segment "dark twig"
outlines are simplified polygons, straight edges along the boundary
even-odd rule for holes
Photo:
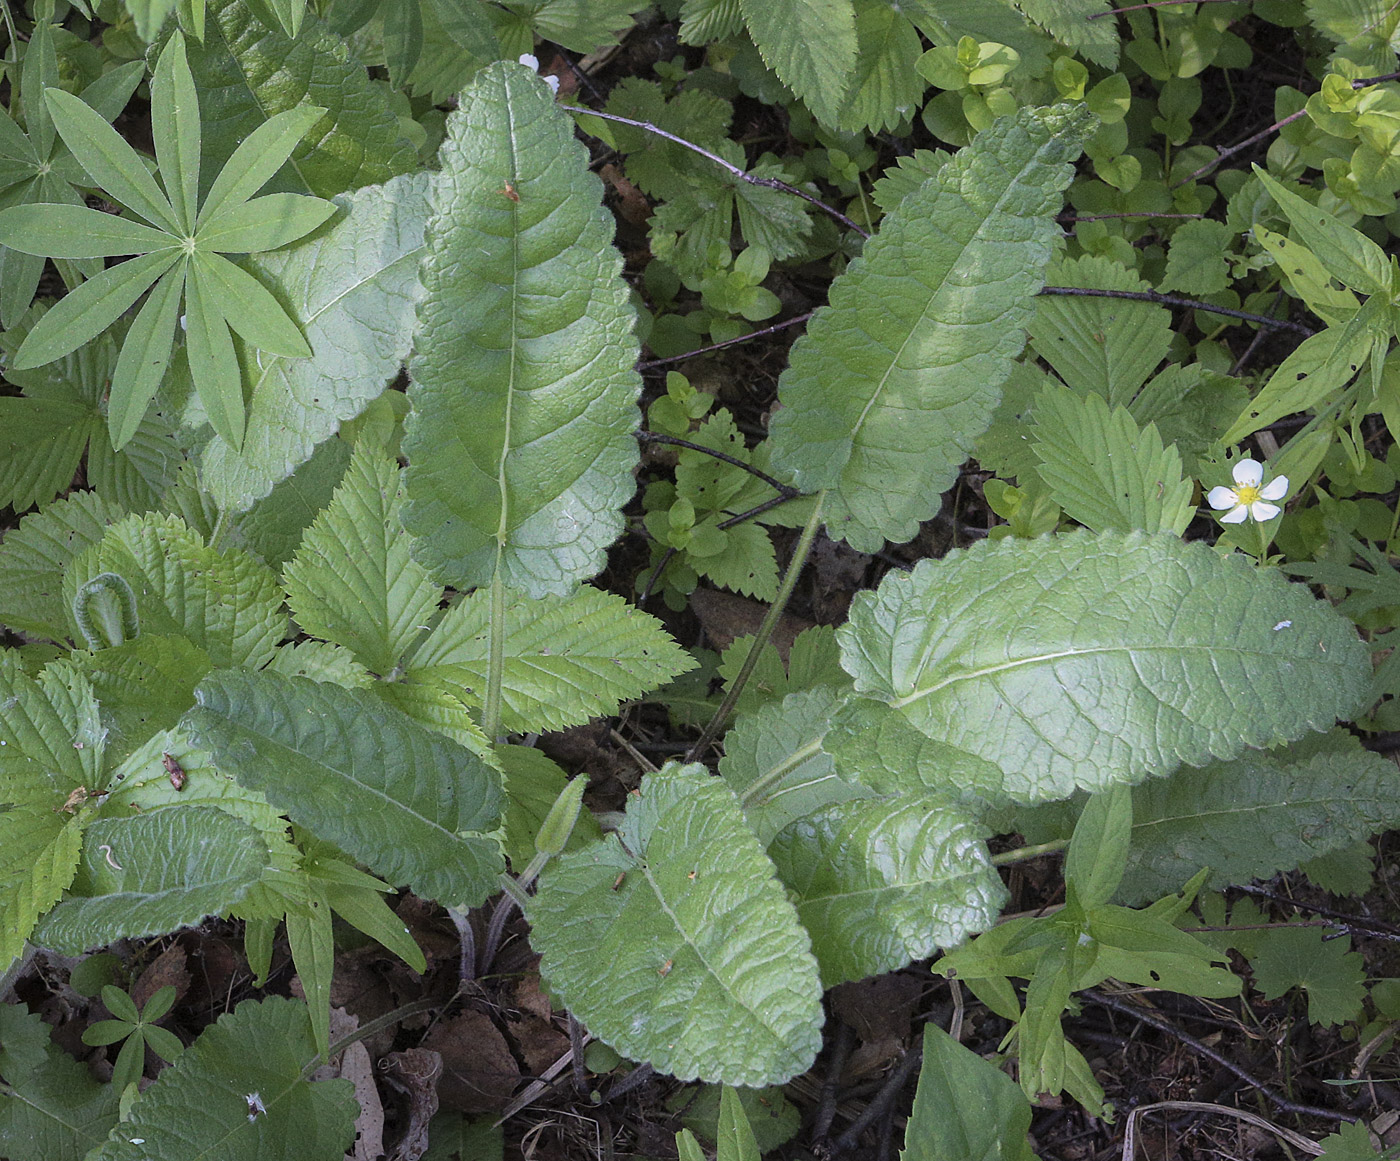
[[[1171,1036],[1196,1052],[1208,1058],[1256,1091],[1282,1112],[1336,1121],[1355,1122],[1357,1118],[1344,1113],[1292,1101],[1274,1092],[1251,1074],[1220,1053],[1145,1008],[1094,989],[1085,989],[1078,994],[1085,999],[1148,1025]]]
[[[642,431],[634,433],[638,441],[666,444],[704,453],[732,465],[743,469],[771,486],[786,499],[796,498],[802,494],[799,490],[784,484],[757,468],[731,455],[685,439],[664,434]]]
[[[600,1103],[607,1103],[642,1085],[654,1075],[654,1067],[648,1063],[642,1063],[610,1086],[606,1094],[602,1096]]]
[[[637,371],[643,372],[674,363],[681,362],[697,356],[719,350],[773,334],[806,321],[812,317],[813,310],[762,329],[727,340],[691,350],[683,354],[637,363]]]
[[[1400,928],[1381,921],[1352,915],[1320,905],[1312,904],[1278,895],[1264,888],[1242,884],[1235,889],[1254,896],[1268,899],[1274,902],[1323,916],[1338,921],[1328,925],[1348,933],[1385,939],[1400,943]]]
[[[1086,222],[1115,219],[1143,218],[1162,219],[1203,219],[1207,215],[1200,213],[1166,213],[1147,211],[1140,212],[1127,212],[1081,215],[1065,212],[1058,214],[1056,220],[1063,223],[1072,222]]]
[[[580,1094],[587,1094],[590,1088],[587,1070],[583,1059],[586,1046],[583,1027],[570,1012],[568,1018],[568,1028],[571,1047],[571,1058],[572,1073],[575,1089]]]
[[[671,133],[651,123],[591,109],[586,107],[565,105],[565,109],[580,114],[631,126],[661,137],[704,157],[746,183],[787,193],[806,201],[863,238],[869,238],[869,233],[844,214],[805,191],[779,179],[756,177],[718,155],[695,143]]]
[[[919,1066],[922,1056],[922,1038],[915,1041],[897,1067],[893,1069],[879,1091],[859,1117],[829,1147],[827,1155],[833,1157],[850,1151],[855,1148],[862,1133],[889,1109],[902,1091],[913,1073]]]
[[[1164,294],[1154,291],[1135,291],[1053,286],[1046,286],[1039,292],[1044,295],[1074,297],[1078,296],[1123,299],[1148,302],[1160,305],[1201,310],[1256,323],[1261,326],[1287,330],[1309,338],[1316,332],[1307,326],[1287,320],[1279,320],[1245,311],[1218,306],[1207,302]]]
[[[820,1093],[819,1103],[811,1134],[812,1142],[821,1142],[827,1138],[836,1113],[839,1099],[839,1083],[850,1051],[854,1042],[854,1029],[844,1021],[840,1021],[837,1026]]]
[[[1090,15],[1084,19],[1094,20],[1132,11],[1167,6],[1178,6],[1190,0],[1147,0],[1147,2],[1116,8]],[[1234,2],[1234,0],[1197,0],[1202,3],[1227,3]]]

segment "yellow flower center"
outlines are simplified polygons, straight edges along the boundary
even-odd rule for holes
[[[1261,490],[1254,486],[1244,485],[1236,488],[1235,492],[1237,503],[1245,506],[1249,506],[1261,500]]]

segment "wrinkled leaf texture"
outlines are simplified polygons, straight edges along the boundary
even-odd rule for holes
[[[1370,668],[1366,649],[1350,622],[1275,571],[1166,535],[1074,533],[1032,541],[987,543],[889,575],[876,591],[856,594],[848,624],[838,631],[844,663],[860,691],[891,704],[925,735],[967,755],[978,770],[978,789],[1028,802],[1066,796],[1077,788],[1095,790],[1293,739],[1354,713],[1367,691]]]
[[[886,540],[907,541],[930,516],[998,403],[1000,388],[1020,350],[1058,230],[1053,220],[1088,125],[1087,112],[1028,109],[993,123],[888,215],[856,261],[832,284],[829,305],[817,311],[780,381],[781,410],[772,421],[773,462],[804,490],[831,489],[824,509],[828,533],[862,551],[877,551]]]
[[[624,1054],[679,1078],[748,1086],[780,1083],[809,1068],[821,1044],[821,990],[808,938],[731,790],[700,766],[670,767],[648,777],[630,799],[623,829],[584,849],[566,854],[545,873],[529,911],[533,946],[542,953],[541,974],[550,988],[592,1032]]]
[[[442,581],[460,588],[485,586],[498,573],[505,584],[535,597],[566,592],[601,569],[605,549],[623,530],[622,506],[633,494],[640,379],[633,368],[638,354],[628,289],[621,277],[621,256],[610,246],[615,223],[601,206],[601,183],[588,169],[588,156],[544,81],[523,66],[499,61],[480,72],[451,117],[435,186],[410,392],[412,407],[402,447],[409,462],[403,523],[415,537],[414,554]]]

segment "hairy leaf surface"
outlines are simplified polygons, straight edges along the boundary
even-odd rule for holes
[[[404,525],[415,536],[414,553],[441,580],[461,588],[486,585],[497,572],[508,586],[535,597],[566,592],[601,569],[604,550],[623,530],[621,507],[633,493],[638,450],[632,434],[639,422],[634,314],[611,240],[615,222],[600,206],[601,182],[587,170],[587,154],[545,83],[520,65],[497,63],[482,71],[451,118],[435,188],[412,374],[412,405],[402,448],[409,461]]]
[[[166,933],[228,910],[242,899],[259,876],[268,856],[263,842],[251,825],[213,806],[183,806],[178,809],[157,810],[127,818],[98,819],[87,828],[81,862],[69,894],[39,925],[35,940],[69,955],[121,939]]]
[[[809,1068],[820,1045],[821,991],[807,936],[730,789],[699,766],[671,767],[647,777],[629,804],[622,830],[583,850],[563,855],[544,875],[529,911],[533,945],[542,953],[541,972],[548,986],[590,1030],[621,1052],[680,1078],[749,1086],[779,1083]]]
[[[296,554],[283,575],[292,614],[305,632],[346,646],[370,671],[386,675],[396,666],[405,648],[421,634],[444,592],[410,556],[408,543],[398,522],[402,492],[398,464],[367,442],[354,456],[345,477],[328,506],[307,531]]]
[[[315,1057],[316,1048],[305,1003],[271,996],[262,1001],[247,1000],[212,1024],[146,1091],[97,1156],[97,1161],[187,1161],[191,1158],[227,1158],[233,1160],[292,1156],[307,1161],[335,1161],[354,1143],[357,1108],[350,1081],[339,1079],[312,1083],[301,1078],[302,1069]]]
[[[833,126],[838,121],[841,100],[848,90],[857,61],[857,32],[852,0],[738,0],[750,34],[765,62],[806,104],[818,119]]]
[[[312,359],[289,359],[263,352],[255,375],[241,452],[216,435],[202,454],[203,483],[222,506],[233,511],[245,511],[310,457],[315,447],[333,435],[341,423],[359,414],[397,374],[411,346],[415,302],[420,290],[417,267],[422,254],[429,174],[418,173],[334,199],[346,213],[317,235],[291,249],[260,254],[248,259],[253,272],[283,288],[284,302],[314,352]]]
[[[529,600],[518,597],[506,606],[503,693],[503,725],[510,731],[561,729],[616,710],[621,701],[638,696],[695,667],[695,661],[667,635],[660,622],[616,596],[583,586],[568,596]],[[486,682],[490,620],[489,592],[478,591],[455,603],[407,666],[407,681],[436,681],[478,705]]]
[[[334,843],[392,883],[408,882],[420,895],[452,905],[477,906],[491,891],[502,865],[499,843],[492,833],[499,827],[504,800],[499,774],[461,746],[427,730],[368,692],[272,674],[227,670],[209,675],[196,690],[197,706],[184,718],[184,727],[196,744],[210,749],[217,764],[319,836]]]
[[[825,987],[897,970],[942,948],[951,949],[993,924],[1008,896],[986,850],[984,836],[967,814],[935,796],[836,802],[788,826],[768,847],[780,877],[795,897],[799,917],[810,935]]]
[[[998,769],[1001,777],[988,789],[1029,801],[1067,796],[1075,788],[1097,789],[1295,738],[1353,713],[1366,693],[1370,666],[1353,624],[1277,573],[1166,535],[1072,534],[1026,542],[987,543],[921,563],[909,574],[890,574],[876,592],[856,595],[849,622],[838,631],[844,663],[860,690],[889,703],[925,734]]]
[[[992,414],[1001,387],[1024,343],[1024,331],[1057,231],[1053,218],[1085,132],[1087,114],[1057,110],[1024,110],[989,127],[889,214],[862,254],[832,285],[829,305],[820,309],[797,344],[779,385],[783,408],[772,421],[773,460],[805,490],[831,489],[825,514],[829,533],[863,551],[876,551],[885,540],[908,541],[929,516]]]

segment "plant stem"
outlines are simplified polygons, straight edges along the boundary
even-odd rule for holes
[[[1002,866],[1031,859],[1068,848],[1069,840],[1064,840],[1054,840],[1039,844],[1018,848],[995,855],[990,859],[993,866]]]
[[[505,621],[505,588],[501,573],[501,563],[498,552],[497,567],[493,573],[490,591],[490,620],[487,679],[482,714],[482,727],[486,737],[494,743],[498,737],[501,727],[502,692],[504,668],[504,652],[506,632]]]
[[[817,494],[811,516],[804,527],[774,601],[768,609],[742,666],[726,694],[720,706],[686,756],[686,762],[695,761],[714,740],[725,725],[765,646],[771,637],[795,587],[821,525],[821,515],[826,491]]]
[[[324,1063],[333,1059],[351,1045],[363,1040],[411,1015],[449,1006],[456,999],[458,992],[444,1000],[437,998],[427,998],[412,1002],[371,1021],[330,1045],[326,1057],[316,1056],[303,1068],[299,1079],[305,1081]]]

